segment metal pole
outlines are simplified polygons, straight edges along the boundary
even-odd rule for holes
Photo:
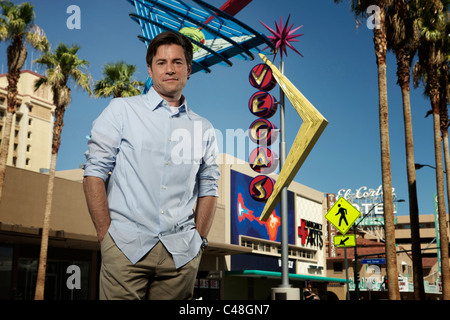
[[[355,294],[355,299],[358,300],[359,300],[359,287],[358,272],[359,274],[358,267],[358,263],[357,244],[357,226],[355,225],[354,224],[353,231],[354,229],[355,239],[354,256],[354,274]],[[360,223],[362,220],[361,218]],[[373,209],[375,207],[374,205]]]
[[[281,287],[285,288],[290,287],[289,282],[288,254],[288,242],[287,199],[287,186],[283,186],[281,193],[280,205],[281,213],[281,262],[282,270]],[[280,165],[280,171],[283,166],[286,158],[285,124],[285,98],[283,90],[280,87],[280,99],[279,103],[280,111],[280,157],[279,161]],[[284,74],[284,63],[281,59],[279,66],[281,74]]]
[[[346,300],[350,300],[349,280],[348,273],[348,268],[347,251],[347,247],[344,247],[344,252],[345,264],[346,282],[347,292],[346,296]]]

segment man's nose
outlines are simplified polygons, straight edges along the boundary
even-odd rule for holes
[[[175,69],[173,64],[167,64],[167,68],[166,72],[170,74],[171,74],[175,73]]]

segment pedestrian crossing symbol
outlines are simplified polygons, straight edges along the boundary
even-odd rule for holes
[[[328,221],[334,225],[336,229],[340,231],[342,235],[346,234],[355,222],[360,216],[361,214],[353,205],[344,198],[340,197],[335,203],[332,208],[328,211],[325,217]]]

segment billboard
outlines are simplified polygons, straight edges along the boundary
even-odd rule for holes
[[[237,171],[231,170],[230,192],[231,202],[230,206],[231,232],[231,243],[239,245],[239,236],[242,235],[256,238],[266,240],[281,242],[281,220],[280,205],[278,204],[266,221],[259,221],[260,215],[265,205],[265,202],[256,201],[251,197],[249,189],[253,178]],[[288,190],[288,243],[295,245],[295,205],[294,194]]]

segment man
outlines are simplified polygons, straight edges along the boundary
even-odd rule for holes
[[[186,37],[175,32],[163,32],[154,38],[148,47],[147,56],[148,72],[154,84],[147,94],[134,97],[113,99],[109,105],[94,122],[86,156],[86,164],[83,184],[88,206],[101,246],[102,262],[100,274],[100,299],[191,299],[202,251],[207,245],[206,237],[211,226],[215,209],[219,171],[216,163],[217,147],[213,128],[210,122],[194,113],[188,106],[182,92],[191,73],[192,45]],[[105,182],[110,174],[106,191]]]

